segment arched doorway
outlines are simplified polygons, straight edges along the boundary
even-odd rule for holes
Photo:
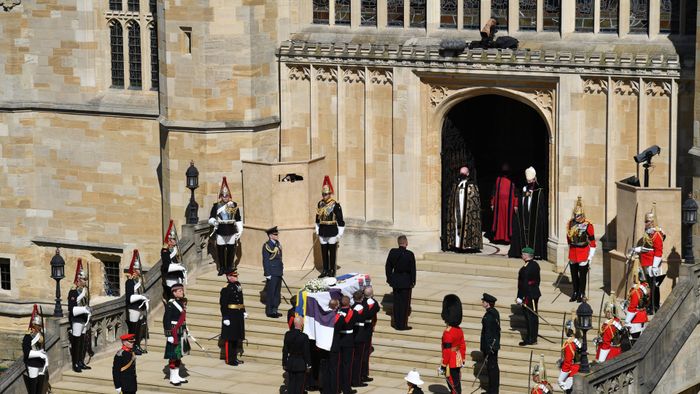
[[[549,190],[549,133],[545,121],[535,109],[515,99],[495,94],[485,94],[469,98],[454,105],[445,115],[442,127],[442,148],[441,152],[442,170],[442,221],[441,232],[442,250],[447,250],[447,199],[454,185],[461,166],[466,165],[472,169],[471,176],[475,177],[480,191],[481,205],[482,231],[489,235],[493,219],[490,204],[496,178],[500,175],[503,163],[508,163],[510,167],[511,177],[519,191],[525,184],[524,170],[532,165],[536,170],[538,182],[545,190]],[[549,226],[545,224],[545,232]]]

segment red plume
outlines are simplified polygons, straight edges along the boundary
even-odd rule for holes
[[[172,231],[174,227],[174,223],[172,219],[171,219],[169,223],[169,225],[164,237],[163,243],[166,244],[168,243],[168,240]]]
[[[322,191],[324,191],[327,189],[330,194],[334,194],[334,190],[329,176],[327,174],[324,178],[322,187]]]
[[[134,274],[134,268],[138,269],[140,272],[141,268],[141,264],[140,257],[139,253],[137,249],[134,249],[132,256],[132,259],[129,268],[128,273],[132,275]]]
[[[33,310],[31,316],[28,329],[29,328],[30,330],[34,324],[35,319],[38,314],[39,313],[37,304],[34,304],[33,306]]]
[[[231,197],[231,192],[227,182],[225,175],[222,180],[222,181],[218,197],[221,198],[225,195]]]
[[[74,284],[77,285],[77,282],[79,277],[83,271],[83,267],[82,260],[81,258],[78,258],[75,274],[74,280]]]

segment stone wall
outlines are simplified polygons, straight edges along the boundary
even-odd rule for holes
[[[700,327],[696,327],[690,336],[676,356],[672,363],[656,386],[654,393],[663,394],[681,393],[691,389],[700,385],[700,357],[697,350],[700,346]]]

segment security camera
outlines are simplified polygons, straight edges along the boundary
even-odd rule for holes
[[[634,157],[635,162],[639,164],[644,163],[650,162],[652,157],[656,155],[660,155],[661,149],[658,145],[653,145],[642,152],[635,156]]]

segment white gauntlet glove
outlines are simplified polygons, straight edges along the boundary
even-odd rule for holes
[[[243,315],[244,319],[247,319],[248,317],[248,316],[247,312],[244,312]]]
[[[218,225],[218,220],[215,218],[209,218],[208,223],[212,226],[217,227]]]
[[[76,306],[77,307],[73,307],[73,315],[77,316],[80,315],[86,314],[90,314],[90,311],[88,307]]]
[[[338,229],[338,236],[336,237],[341,238],[343,236],[345,228],[339,226]]]
[[[223,319],[223,324],[226,326],[230,326],[230,320],[226,319],[224,321]]]
[[[319,234],[319,225],[317,224],[315,224],[315,232],[318,237]]]
[[[170,336],[168,337],[167,338],[167,342],[171,343],[172,345],[174,342],[174,337]]]
[[[642,249],[642,247],[640,246],[636,247],[635,246],[632,250],[633,252],[638,254],[641,253]]]
[[[122,391],[122,389],[121,388],[117,388],[115,389],[117,393],[121,393]]]
[[[521,298],[517,298],[516,301],[517,304],[519,305],[523,303],[523,300]]]

